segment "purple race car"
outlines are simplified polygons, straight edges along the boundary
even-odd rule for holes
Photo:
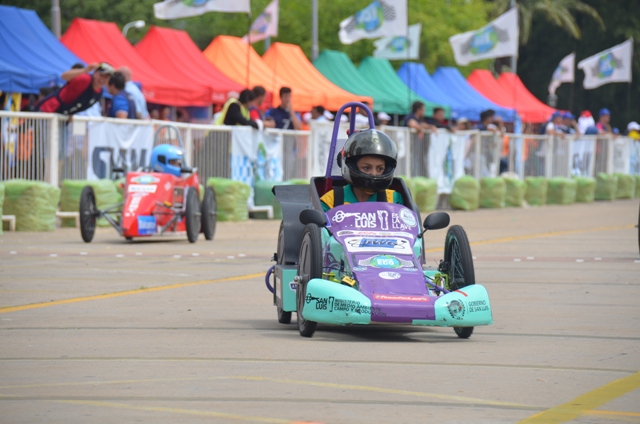
[[[485,287],[475,284],[473,261],[467,237],[462,227],[455,225],[450,227],[446,237],[444,258],[436,269],[426,268],[422,239],[426,231],[444,228],[449,225],[449,215],[443,212],[432,213],[422,222],[409,191],[401,179],[394,177],[390,187],[402,196],[402,204],[383,202],[363,202],[336,206],[324,212],[319,198],[326,192],[345,183],[335,165],[335,157],[346,141],[337,138],[341,113],[352,107],[351,134],[354,129],[355,107],[367,110],[371,129],[374,117],[364,104],[353,102],[343,106],[337,113],[325,177],[313,177],[309,185],[275,186],[274,191],[283,208],[283,218],[278,237],[277,251],[273,258],[278,263],[267,272],[266,285],[273,293],[279,323],[290,323],[293,311],[297,313],[298,330],[302,336],[312,337],[318,323],[341,325],[386,323],[452,327],[460,338],[469,338],[474,327],[493,323],[490,303]]]

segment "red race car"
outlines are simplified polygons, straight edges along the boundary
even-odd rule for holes
[[[159,235],[186,233],[188,239],[192,244],[196,241],[200,232],[204,233],[206,239],[211,241],[214,237],[217,217],[215,192],[210,186],[205,189],[202,204],[200,202],[200,185],[196,169],[182,166],[184,153],[181,148],[166,144],[154,147],[151,157],[151,172],[127,172],[124,188],[124,202],[101,210],[96,207],[95,195],[92,186],[84,187],[80,200],[80,225],[82,238],[87,243],[92,241],[95,231],[97,218],[104,218],[123,236],[128,240],[138,237],[161,236]],[[182,174],[190,174],[185,178]]]

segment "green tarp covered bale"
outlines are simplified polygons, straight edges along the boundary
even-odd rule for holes
[[[553,204],[566,205],[575,203],[577,190],[577,183],[575,180],[563,177],[555,177],[548,180],[547,204]]]
[[[525,180],[527,188],[526,190],[525,199],[529,205],[537,206],[541,206],[547,204],[547,195],[548,183],[546,177],[526,177]]]
[[[425,212],[432,211],[436,209],[438,199],[437,188],[437,181],[432,178],[418,177],[411,178],[411,182],[408,188],[411,192],[412,197],[419,210]]]
[[[635,185],[636,189],[635,192],[635,196],[636,198],[640,198],[640,175],[635,175]]]
[[[456,180],[451,194],[449,200],[451,207],[455,209],[466,210],[478,210],[480,186],[477,180],[470,176],[462,176]]]
[[[521,207],[525,197],[526,189],[526,185],[525,181],[515,178],[504,178],[505,186],[505,206],[510,207]]]
[[[595,198],[596,182],[595,178],[587,177],[574,177],[577,184],[576,197],[576,202],[583,203],[589,203],[593,202]]]
[[[61,186],[62,186],[60,202],[60,211],[65,212],[78,212],[81,193],[85,186],[90,186],[93,188],[96,202],[96,207],[101,210],[118,204],[122,201],[122,195],[118,193],[117,186],[115,182],[109,179],[104,179],[100,180],[63,180]],[[74,227],[74,220],[69,218],[63,218],[61,221],[61,226],[66,227]],[[107,227],[110,225],[105,218],[101,218],[96,221],[96,225],[103,227]]]
[[[604,173],[598,173],[596,179],[595,200],[608,200],[610,201],[616,199],[617,189],[617,176]]]
[[[0,183],[0,216],[2,216],[3,205],[4,199],[4,184]],[[2,234],[3,230],[3,222],[1,226],[0,224],[0,234]]]
[[[3,213],[6,215],[16,215],[16,231],[51,231],[55,230],[56,224],[56,212],[60,197],[60,188],[51,185],[40,181],[32,181],[21,179],[5,180],[5,197],[3,205]]]
[[[217,221],[244,221],[248,219],[248,209],[247,202],[251,192],[251,188],[248,185],[241,182],[229,179],[212,177],[207,180],[207,186],[214,189],[216,196],[218,214]]]
[[[276,198],[271,189],[276,185],[288,185],[288,182],[258,181],[256,181],[254,188],[254,204],[257,206],[265,206],[269,205],[273,207],[274,219],[278,220],[282,220],[282,210],[280,202],[276,200]],[[267,214],[265,213],[254,214],[256,218],[267,218]]]
[[[480,179],[480,189],[479,206],[482,208],[502,208],[505,204],[505,183],[503,179],[499,177],[485,177]]]
[[[636,182],[634,176],[626,174],[616,174],[617,178],[617,182],[616,199],[629,199],[633,198],[636,190]]]

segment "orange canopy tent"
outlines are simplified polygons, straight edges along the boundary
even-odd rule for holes
[[[296,45],[277,42],[271,45],[268,51],[263,55],[263,59],[274,71],[278,75],[294,83],[298,86],[311,87],[316,91],[325,94],[325,100],[322,106],[329,110],[337,110],[344,104],[351,101],[367,101],[373,105],[373,98],[353,94],[335,85],[319,72],[307,58],[300,47]]]
[[[157,69],[162,69],[163,74],[173,80],[189,85],[207,87],[210,91],[210,103],[224,103],[231,91],[240,92],[244,87],[230,79],[204,58],[200,50],[185,31],[152,26],[144,38],[135,46],[135,50],[149,63]]]
[[[134,80],[142,83],[142,91],[146,99],[150,102],[174,106],[206,106],[212,104],[210,89],[204,86],[184,81],[173,81],[155,69],[141,57],[124,37],[115,23],[104,22],[79,18],[75,18],[66,32],[59,40],[86,63],[106,61],[115,67],[125,66],[130,67]]]
[[[276,96],[282,86],[286,86],[292,88],[292,99],[294,111],[307,111],[317,105],[324,105],[327,97],[321,92],[312,92],[312,87],[298,84],[278,74],[268,65],[263,60],[249,44],[236,37],[221,35],[215,38],[203,52],[204,56],[227,76],[241,85],[252,87],[259,84]],[[246,77],[249,70],[249,78]],[[273,103],[278,104],[278,100]]]

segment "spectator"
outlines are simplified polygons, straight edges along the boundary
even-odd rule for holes
[[[427,130],[435,131],[438,129],[435,126],[424,122],[425,105],[420,101],[415,101],[412,105],[412,113],[408,115],[404,118],[404,125],[417,131],[419,136],[422,137],[424,131]]]
[[[291,98],[292,92],[289,87],[281,87],[279,93],[281,104],[276,108],[269,109],[265,115],[265,123],[268,121],[272,121],[275,128],[301,130],[302,128],[302,124],[300,116],[293,110]]]
[[[471,130],[471,124],[469,120],[465,117],[462,117],[457,120],[456,125],[456,130],[463,131]]]
[[[163,106],[160,110],[160,120],[167,121],[171,121],[171,109],[167,106]]]
[[[561,128],[565,134],[579,134],[576,121],[573,115],[569,111],[565,111],[562,115],[563,120]]]
[[[610,111],[606,108],[602,108],[599,112],[599,119],[596,125],[599,134],[611,134],[618,133],[617,128],[612,128],[610,124]]]
[[[71,115],[86,110],[101,99],[102,95],[102,89],[109,81],[110,76],[114,73],[113,67],[105,62],[99,63],[93,63],[81,69],[73,69],[64,72],[60,77],[68,82],[64,86],[40,101],[35,107],[36,111]],[[94,71],[92,75],[88,73]]]
[[[319,105],[318,106],[314,106],[311,111],[311,120],[313,120],[319,122],[329,122],[329,120],[325,114],[327,112],[323,106]]]
[[[239,125],[250,126],[256,129],[262,129],[259,124],[260,120],[257,121],[250,119],[249,106],[254,99],[254,95],[252,90],[245,89],[241,91],[238,99],[232,98],[226,102],[215,124],[220,125]]]
[[[544,126],[543,134],[558,136],[564,136],[564,133],[561,128],[562,124],[562,112],[556,111],[552,114],[550,119]]]
[[[122,73],[125,79],[125,91],[131,96],[135,103],[137,115],[137,119],[149,119],[149,113],[147,108],[147,104],[143,94],[138,86],[132,80],[132,74],[130,69],[126,66],[122,66],[115,71]]]
[[[379,125],[389,125],[391,118],[386,112],[382,111],[377,114],[377,118],[379,122]]]
[[[367,112],[363,108],[359,108],[355,117],[355,122],[357,126],[364,126],[369,127],[369,120]],[[374,113],[370,103],[366,100],[361,102],[370,109],[372,113]],[[374,126],[379,126],[380,124],[376,116],[373,114],[374,120]]]
[[[498,132],[498,127],[494,124],[495,112],[493,109],[488,109],[480,113],[480,122],[474,126],[474,130],[475,129],[482,131],[487,131]]]
[[[110,79],[107,88],[108,91],[113,97],[107,117],[126,119],[137,119],[135,103],[132,97],[125,89],[125,76],[119,72],[115,72]]]
[[[150,112],[150,118],[153,120],[159,120],[160,118],[160,116],[159,109],[155,108],[152,108]]]
[[[429,124],[436,127],[436,128],[440,128],[450,130],[449,125],[446,123],[444,109],[440,107],[434,107],[433,114],[432,118],[427,118],[426,121]]]
[[[627,129],[627,136],[635,140],[640,140],[640,125],[635,121],[633,121],[628,124]],[[639,191],[640,188],[635,189]]]
[[[263,120],[263,115],[259,108],[263,103],[266,96],[266,91],[263,86],[257,85],[252,90],[254,98],[249,107],[250,117],[253,120]]]

